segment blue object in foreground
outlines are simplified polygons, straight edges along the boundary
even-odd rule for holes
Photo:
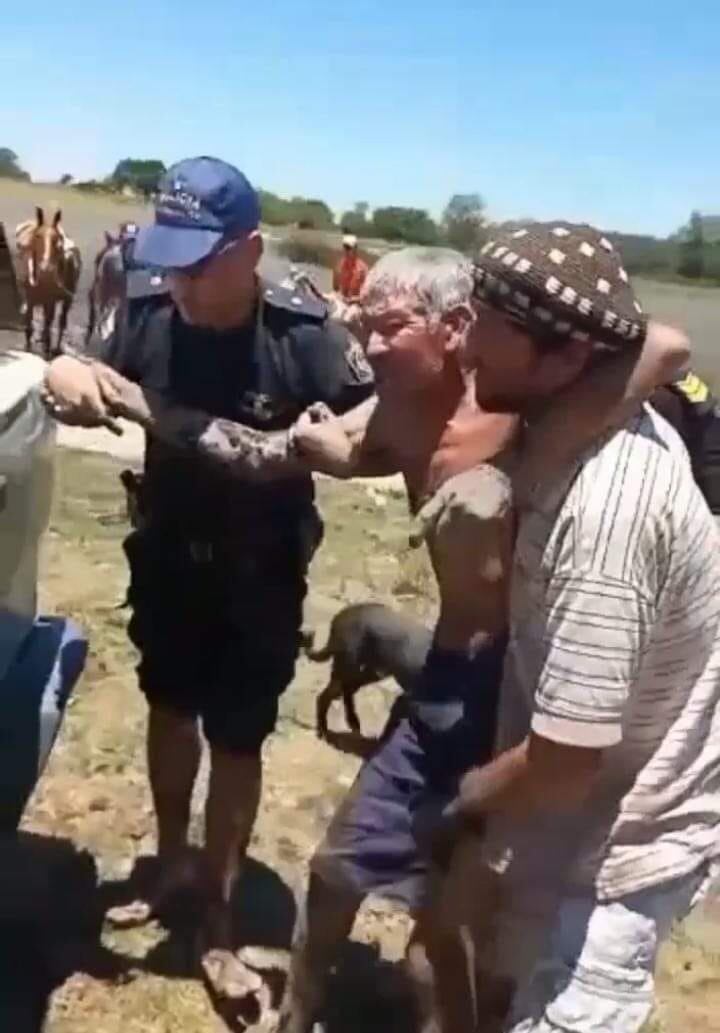
[[[69,696],[85,665],[88,647],[87,639],[81,629],[71,621],[60,617],[42,617],[37,619],[6,675],[0,682],[0,833],[8,834],[16,830],[28,799],[43,771],[57,734]]]

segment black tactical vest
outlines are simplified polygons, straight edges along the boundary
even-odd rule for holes
[[[720,514],[720,406],[706,383],[693,372],[687,372],[684,377],[666,386],[679,404],[681,413],[680,425],[660,406],[682,436],[689,453],[695,478],[713,513]]]

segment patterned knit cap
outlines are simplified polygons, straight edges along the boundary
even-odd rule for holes
[[[641,345],[647,332],[647,322],[617,251],[602,233],[589,226],[553,221],[499,233],[484,246],[475,263],[475,298],[501,311],[526,328],[532,336],[548,340],[567,337],[590,343],[597,348],[616,350],[628,345]]]

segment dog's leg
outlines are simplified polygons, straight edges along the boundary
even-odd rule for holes
[[[326,687],[319,693],[316,703],[316,728],[318,736],[323,739],[327,739],[329,730],[328,725],[328,715],[330,707],[333,701],[340,698],[344,695],[342,684],[338,681],[334,669]]]
[[[356,734],[361,734],[361,726],[355,703],[355,694],[358,688],[345,685],[342,688],[342,696],[345,712],[345,716],[348,727]]]

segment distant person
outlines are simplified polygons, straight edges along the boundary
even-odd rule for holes
[[[350,302],[357,300],[369,271],[367,263],[361,258],[358,252],[358,241],[356,236],[352,234],[345,234],[342,241],[343,249],[343,254],[335,269],[333,279],[333,290],[341,295],[344,300]]]
[[[92,426],[106,419],[111,398],[115,414],[140,422],[148,436],[139,502],[141,522],[124,544],[130,567],[130,637],[140,653],[139,683],[149,703],[148,764],[158,828],[159,878],[149,898],[119,918],[142,923],[189,885],[199,892],[203,915],[199,955],[217,995],[236,997],[247,975],[233,954],[230,900],[254,826],[262,782],[261,747],[276,723],[279,697],[292,680],[299,644],[308,563],[323,534],[308,466],[294,454],[290,427],[307,405],[322,401],[337,413],[350,411],[373,396],[372,374],[356,344],[329,320],[323,303],[259,280],[256,269],[262,254],[259,196],[240,171],[218,159],[203,157],[180,162],[167,172],[155,203],[155,223],[136,236],[130,263],[137,272],[137,290],[129,288],[116,320],[103,326],[98,351],[104,362],[84,363],[67,355],[50,366],[47,378],[48,401],[59,420]],[[203,850],[199,865],[187,849],[190,803],[202,752],[199,721],[210,747],[210,774]]]

